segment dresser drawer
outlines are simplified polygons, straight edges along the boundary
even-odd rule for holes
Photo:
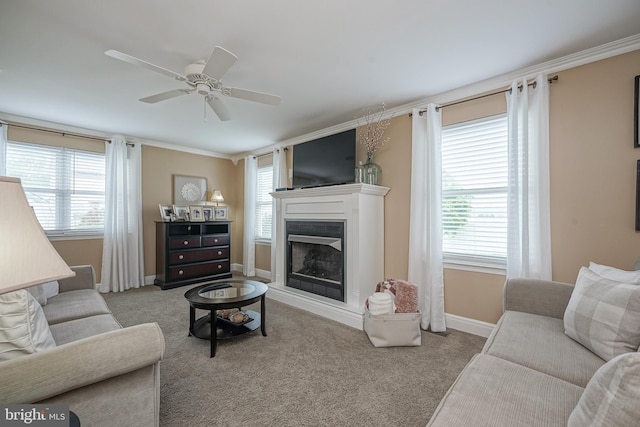
[[[222,249],[212,248],[206,249],[184,250],[174,250],[169,253],[169,264],[173,265],[213,260],[227,258],[229,251],[227,247],[225,252]],[[226,256],[221,256],[220,252],[226,253]]]
[[[229,238],[229,234],[219,234],[215,235],[206,235],[202,236],[202,247],[209,246],[228,245],[230,240]]]
[[[200,236],[184,236],[180,237],[173,237],[169,238],[169,249],[190,248],[196,248],[200,247],[201,239],[200,241]]]
[[[213,275],[228,272],[230,271],[230,265],[228,260],[224,261],[215,261],[202,263],[198,264],[179,266],[169,268],[169,280],[181,280],[196,277]]]

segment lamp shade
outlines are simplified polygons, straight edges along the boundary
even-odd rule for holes
[[[213,194],[210,201],[218,203],[219,202],[223,202],[224,200],[223,196],[220,190],[214,190]]]
[[[49,241],[26,198],[19,178],[0,177],[0,198],[2,202],[3,212],[0,218],[0,294],[9,292],[47,282],[73,276],[75,274],[66,264]]]

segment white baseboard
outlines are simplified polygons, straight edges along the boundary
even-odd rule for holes
[[[456,315],[445,313],[445,320],[447,328],[455,329],[461,331],[487,338],[491,333],[495,325],[490,323]]]
[[[144,277],[144,281],[145,285],[153,285],[156,277],[156,275],[149,275],[151,276],[146,276]]]
[[[271,299],[315,314],[341,323],[359,330],[363,330],[363,322],[362,313],[355,312],[345,309],[327,304],[318,300],[294,293],[286,291],[274,286],[269,286],[269,292],[265,295]]]

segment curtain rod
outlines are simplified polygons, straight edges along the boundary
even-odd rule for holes
[[[22,125],[10,123],[5,123],[9,126],[26,129],[57,134],[64,136],[71,136],[75,137],[95,140],[103,142],[110,140],[107,138],[101,138],[84,135],[68,132],[64,132],[47,129]],[[0,123],[0,127],[1,125],[4,123]]]
[[[256,159],[266,156],[274,154],[272,153],[264,153],[264,154],[253,156]],[[285,147],[281,149],[285,150],[283,151],[288,151],[288,147]],[[280,148],[276,149],[279,150],[280,150]]]
[[[439,111],[440,109],[455,105],[488,97],[508,92],[511,92],[511,88],[500,90],[486,94],[462,100],[441,105],[436,107],[436,111]],[[550,85],[551,84],[559,79],[558,75],[556,75],[547,79]],[[536,88],[537,83],[534,81],[526,85]],[[419,110],[419,115],[422,116],[427,110]],[[519,85],[517,89],[522,90],[522,85]]]

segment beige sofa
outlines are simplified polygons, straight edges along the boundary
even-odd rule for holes
[[[607,422],[594,422],[588,425],[640,425],[637,410],[629,407],[631,401],[635,408],[640,385],[640,356],[632,351],[619,357],[625,359],[625,372],[630,372],[624,387],[631,381],[631,388],[622,390],[631,394],[607,407],[603,404],[618,392],[611,378],[613,368],[620,367],[620,361],[607,362],[565,334],[563,316],[574,290],[574,285],[547,281],[517,279],[506,281],[504,292],[504,313],[488,339],[481,353],[474,356],[447,392],[428,423],[429,427],[452,426],[560,426],[585,425],[583,420],[600,417]],[[622,416],[622,420],[611,421],[617,413]],[[580,413],[571,414],[578,405]],[[590,381],[597,372],[598,380]],[[609,394],[605,400],[602,393]],[[588,385],[589,393],[584,393]]]
[[[55,342],[55,347],[0,362],[0,403],[66,404],[78,417],[83,426],[159,426],[160,361],[164,352],[164,338],[158,324],[152,323],[123,328],[113,316],[101,295],[95,289],[95,275],[91,266],[72,267],[77,276],[59,281],[59,294],[47,300],[43,310]]]

